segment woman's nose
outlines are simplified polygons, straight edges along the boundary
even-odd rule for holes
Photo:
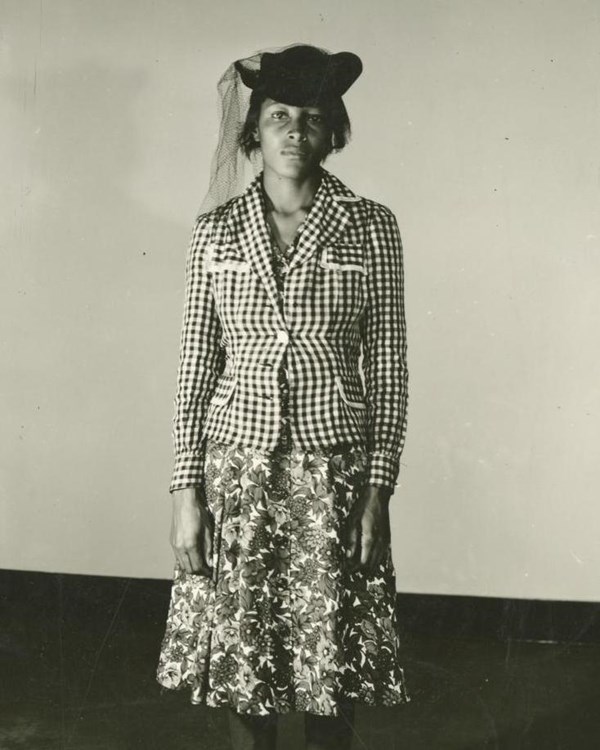
[[[301,120],[295,120],[290,123],[290,128],[288,132],[288,137],[293,139],[297,139],[303,141],[307,139],[306,132],[306,123]]]

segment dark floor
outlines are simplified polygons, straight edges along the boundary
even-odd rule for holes
[[[186,693],[161,692],[153,677],[168,598],[168,582],[0,572],[0,750],[154,750],[217,750],[228,748],[226,712],[189,705]],[[545,644],[476,636],[445,638],[406,632],[404,665],[413,702],[395,709],[358,708],[354,750],[414,750],[499,748],[509,750],[600,750],[600,646],[596,643]],[[291,714],[280,719],[280,749],[302,749],[302,714]]]

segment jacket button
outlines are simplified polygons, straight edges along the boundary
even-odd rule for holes
[[[288,343],[289,339],[289,335],[286,330],[281,329],[277,331],[277,340],[281,343]]]

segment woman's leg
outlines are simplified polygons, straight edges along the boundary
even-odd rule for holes
[[[277,737],[277,715],[259,716],[240,714],[229,707],[229,722],[231,742],[233,750],[275,750]]]
[[[350,750],[354,728],[354,705],[350,703],[340,704],[340,713],[339,717],[323,716],[307,713],[305,715],[305,726],[306,750]]]

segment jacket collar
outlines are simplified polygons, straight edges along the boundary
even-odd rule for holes
[[[262,282],[271,301],[278,310],[278,293],[271,262],[272,242],[270,231],[266,221],[264,196],[261,172],[252,182],[242,195],[232,201],[226,222],[227,244],[237,247],[239,254],[245,256]],[[334,242],[352,218],[351,204],[362,200],[332,174],[321,167],[321,180],[312,206],[299,230],[298,242],[290,263],[290,270],[310,259],[318,247]]]

